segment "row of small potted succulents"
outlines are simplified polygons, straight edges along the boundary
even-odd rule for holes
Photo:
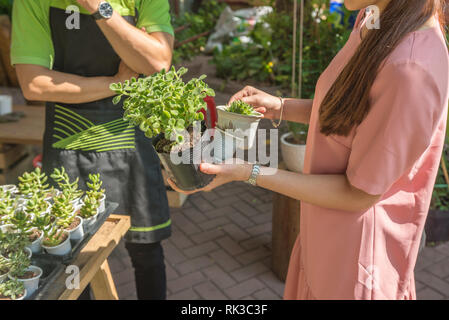
[[[171,178],[182,190],[191,190],[203,187],[212,182],[213,176],[204,174],[198,170],[198,164],[194,163],[191,156],[190,163],[174,163],[170,154],[188,151],[193,154],[193,149],[197,146],[204,150],[204,140],[201,134],[195,137],[194,122],[204,120],[204,115],[201,111],[206,109],[205,98],[214,96],[215,92],[203,80],[207,77],[203,75],[184,83],[182,76],[187,72],[187,68],[173,69],[167,72],[163,70],[146,78],[132,79],[123,83],[116,83],[111,85],[111,89],[117,94],[113,101],[116,105],[124,98],[123,106],[124,110],[124,119],[141,129],[148,138],[153,138],[152,143],[163,165]],[[230,106],[219,106],[217,129],[214,134],[214,151],[220,150],[220,157],[214,156],[214,160],[222,161],[233,156],[237,147],[251,148],[255,140],[257,128],[262,115],[254,111],[251,106],[241,101],[237,101]],[[227,135],[231,137],[230,143],[224,144],[227,140],[223,138]],[[232,130],[229,134],[228,130]]]
[[[58,256],[64,256],[70,253],[72,249],[71,240],[78,241],[84,237],[84,230],[94,224],[98,216],[105,208],[105,190],[101,188],[102,184],[99,174],[89,174],[88,190],[84,192],[78,189],[78,179],[71,181],[64,168],[54,170],[50,177],[56,182],[58,188],[49,187],[47,176],[39,168],[20,177],[18,186],[12,185],[0,186],[0,299],[21,299],[30,296],[37,290],[43,270],[37,266],[30,265],[32,254],[41,254],[43,248],[47,254]]]

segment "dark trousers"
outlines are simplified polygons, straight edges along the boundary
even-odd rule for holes
[[[166,278],[164,258],[163,249],[160,242],[148,244],[128,243],[128,241],[125,245],[131,258],[132,263],[135,271],[135,277],[137,293],[138,300],[166,300]],[[79,300],[90,300],[90,288],[88,286],[79,297]]]

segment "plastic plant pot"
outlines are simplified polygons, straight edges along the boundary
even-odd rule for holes
[[[216,128],[214,132],[213,149],[214,147],[214,158],[215,162],[220,163],[225,161],[228,159],[233,158],[237,148],[242,148],[244,144],[244,140],[242,138],[238,138],[227,132],[218,128]]]
[[[7,225],[0,226],[0,231],[4,233],[9,233],[16,232],[15,228],[14,230],[14,225],[12,224],[5,224]]]
[[[168,175],[181,190],[190,191],[203,188],[209,184],[214,179],[215,175],[209,175],[200,171],[199,166],[201,162],[200,159],[194,159],[194,149],[193,147],[188,150],[183,151],[185,154],[190,154],[190,161],[186,161],[189,163],[182,162],[178,164],[175,163],[171,160],[172,154],[176,157],[179,155],[173,153],[161,153],[157,152],[160,159]],[[163,138],[163,135],[159,135],[152,140],[153,146],[156,146],[157,142]],[[201,152],[210,143],[201,139]]]
[[[23,295],[19,298],[13,299],[16,301],[24,300],[28,295],[28,293],[26,289],[24,289],[24,291]]]
[[[107,195],[103,194],[99,201],[99,212],[101,213],[105,212],[106,209],[105,204],[106,196]]]
[[[40,253],[42,250],[42,241],[44,233],[41,230],[40,232],[41,234],[39,238],[34,241],[29,245],[26,247],[30,249],[33,254]]]
[[[260,121],[263,115],[257,112],[254,112],[258,115],[245,115],[229,112],[227,110],[227,106],[217,106],[218,116],[218,120],[217,127],[222,130],[233,130],[235,137],[244,139],[243,149],[247,150],[252,148],[256,140],[257,130]]]
[[[29,247],[25,247],[24,250],[25,251],[27,252],[27,255],[30,260],[32,256],[32,251]]]
[[[0,188],[3,189],[4,192],[11,192],[13,194],[18,192],[18,189],[16,185],[1,185]]]
[[[96,223],[98,216],[100,212],[99,211],[99,207],[97,210],[97,213],[93,216],[89,218],[83,218],[83,226],[85,231],[87,231]]]
[[[66,230],[67,235],[67,239],[65,241],[58,245],[53,247],[46,246],[42,243],[42,248],[46,250],[48,254],[58,256],[64,256],[70,253],[72,248],[71,246],[70,237],[69,233]]]
[[[83,218],[79,216],[78,216],[74,219],[79,219],[80,222],[77,227],[71,230],[67,230],[69,233],[70,239],[73,240],[79,240],[83,238],[84,236],[83,222]]]
[[[24,297],[26,298],[30,296],[38,289],[39,285],[39,280],[43,273],[43,270],[39,267],[31,265],[27,270],[28,271],[32,271],[37,274],[35,277],[28,279],[22,279],[13,277],[10,273],[8,276],[11,280],[16,279],[21,282],[22,282],[28,294]]]

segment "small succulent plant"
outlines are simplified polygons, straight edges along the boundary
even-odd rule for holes
[[[235,100],[227,109],[228,112],[251,116],[252,115],[258,115],[254,110],[252,106],[240,100]]]

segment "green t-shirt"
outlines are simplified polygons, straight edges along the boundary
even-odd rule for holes
[[[77,6],[81,14],[89,14],[85,9],[80,6],[76,0],[15,0],[13,8],[12,27],[11,64],[33,64],[43,66],[51,69],[53,65],[54,55],[54,50],[51,35],[49,16],[49,8],[52,7],[66,10],[68,6],[73,5]],[[134,16],[136,7],[138,14],[137,28],[146,28],[148,33],[155,32],[165,32],[173,35],[174,33],[170,22],[169,7],[168,0],[109,0],[109,2],[115,10],[123,16]]]

